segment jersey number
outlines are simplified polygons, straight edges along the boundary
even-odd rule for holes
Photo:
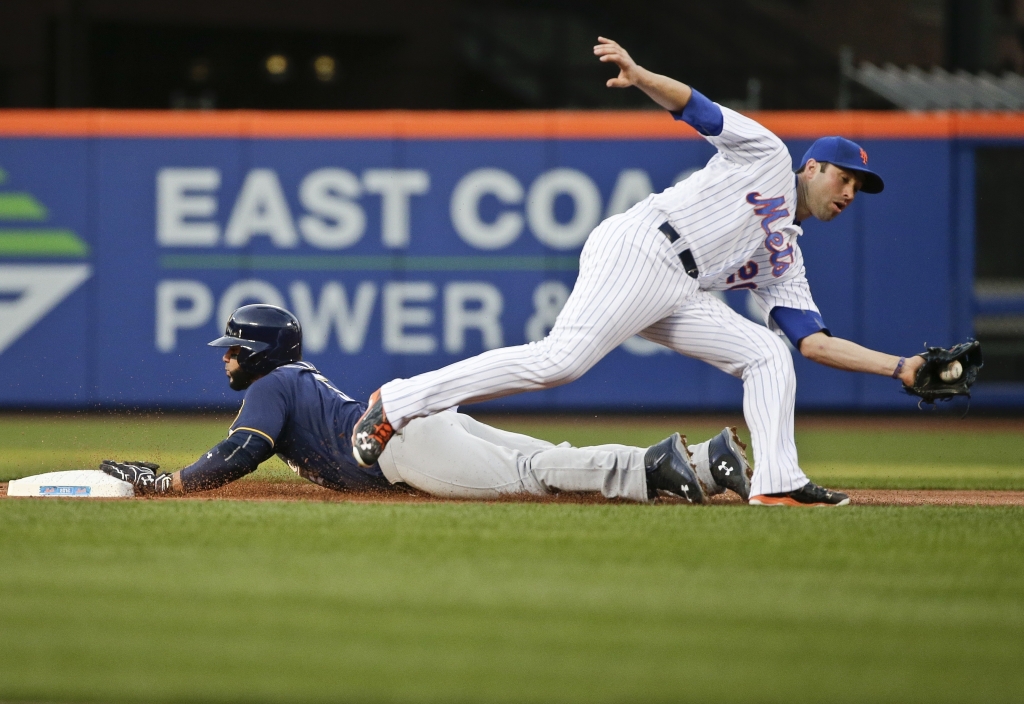
[[[729,284],[734,284],[737,276],[742,280],[748,283],[741,283],[730,286],[729,290],[752,289],[758,289],[758,284],[748,281],[756,276],[759,270],[757,263],[751,260],[749,261],[734,274],[730,275],[725,281]]]

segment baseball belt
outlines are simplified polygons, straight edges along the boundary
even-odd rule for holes
[[[699,271],[694,258],[690,249],[686,249],[678,255],[681,262],[688,276],[695,279],[699,277]],[[658,229],[667,237],[670,243],[675,243],[681,237],[667,221],[660,225]]]

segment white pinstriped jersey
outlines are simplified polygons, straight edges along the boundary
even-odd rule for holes
[[[796,199],[796,182],[788,149],[778,137],[756,122],[732,110],[720,106],[723,118],[721,134],[704,137],[719,150],[705,167],[681,182],[651,197],[650,204],[665,214],[680,238],[673,246],[678,252],[689,247],[699,270],[698,285],[705,290],[751,289],[768,324],[778,329],[768,317],[771,309],[778,306],[817,312],[805,274],[803,259],[797,240],[803,230],[795,223]]]

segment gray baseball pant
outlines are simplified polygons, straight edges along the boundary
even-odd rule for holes
[[[494,428],[456,412],[444,412],[431,416],[412,420],[390,440],[378,463],[390,483],[403,482],[426,493],[443,498],[488,499],[517,494],[545,495],[559,491],[576,492],[599,492],[607,498],[621,498],[639,502],[648,502],[644,461],[646,449],[613,444],[575,449],[567,443],[556,445],[539,439]]]
[[[548,495],[557,491],[578,492],[599,492],[607,498],[620,498],[640,502],[648,502],[644,458],[647,449],[615,444],[576,448],[565,442],[558,445],[528,436],[498,429],[479,422],[466,415],[451,411],[413,420],[395,434],[380,457],[379,465],[390,483],[403,482],[426,493],[443,498],[488,499],[517,494]],[[693,467],[708,489],[719,490],[709,472],[709,440],[689,446]]]

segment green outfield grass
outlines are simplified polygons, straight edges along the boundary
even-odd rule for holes
[[[815,425],[803,430],[798,419],[797,441],[803,467],[818,483],[847,488],[1024,489],[1024,433],[1014,429],[994,430],[965,423],[962,430],[922,427],[913,423],[886,430],[844,426],[841,420],[826,429]],[[58,469],[95,467],[102,458],[151,459],[173,470],[184,466],[224,437],[232,416],[111,416],[93,415],[54,417],[0,415],[0,481]],[[578,446],[613,442],[647,447],[677,429],[685,432],[693,442],[705,439],[722,429],[694,417],[621,424],[590,419],[551,421],[501,417],[489,419],[494,425],[558,442],[567,440]],[[257,473],[261,479],[292,480],[294,475],[276,458]]]
[[[1013,508],[855,508],[843,510],[759,510],[742,507],[528,504],[358,504],[161,501],[92,502],[26,499],[0,501],[0,701],[419,702],[1011,702],[1024,691],[1024,552],[1024,510]]]
[[[922,426],[916,418],[886,420],[892,429],[866,428],[855,423],[846,425],[841,418],[826,426],[808,421],[803,428],[798,416],[796,438],[802,468],[815,480],[826,485],[847,488],[966,489],[1024,490],[1024,422],[1019,427],[999,430],[969,423],[935,427]],[[665,421],[651,421],[650,428],[638,428],[635,422],[620,426],[597,419],[590,421],[566,421],[562,423],[536,423],[527,419],[495,420],[501,427],[554,441],[568,440],[578,446],[614,442],[644,446],[653,443],[674,431],[684,432],[691,441],[702,441],[722,430],[720,425],[707,425],[697,417]],[[749,444],[749,434],[738,417],[741,437]]]
[[[854,507],[838,510],[754,509],[742,506],[419,503],[406,504],[8,499],[0,502],[0,701],[207,702],[984,702],[1019,701],[1024,685],[1024,508]],[[959,433],[916,426],[877,429],[809,424],[797,434],[804,465],[817,480],[839,487],[1024,488],[1024,441],[1018,431],[968,425]],[[0,479],[93,465],[106,456],[157,460],[170,468],[181,467],[223,437],[231,417],[0,416]],[[601,421],[497,418],[494,425],[578,445],[612,442],[647,445],[678,429],[700,441],[721,428],[695,419]],[[256,473],[262,479],[297,481],[276,459]]]

